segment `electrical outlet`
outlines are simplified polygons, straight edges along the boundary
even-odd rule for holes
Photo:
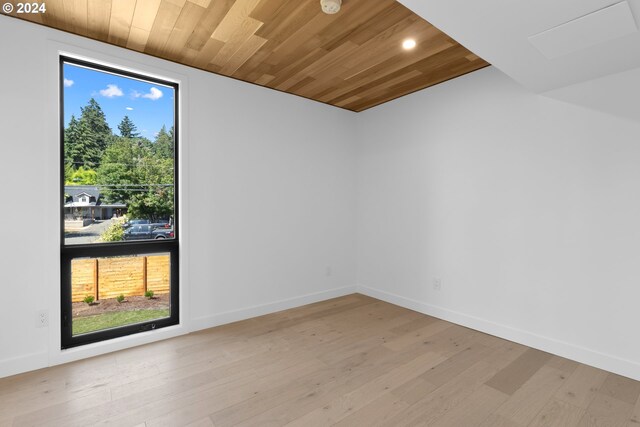
[[[325,273],[327,277],[333,276],[332,275],[332,269],[329,265],[328,267],[327,265]]]
[[[48,327],[49,325],[49,319],[48,310],[41,310],[36,313],[36,326],[37,328],[41,328]]]
[[[437,278],[436,277],[433,281],[433,289],[437,291],[441,291],[442,287],[442,284],[441,279]]]

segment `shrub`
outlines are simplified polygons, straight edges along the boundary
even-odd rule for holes
[[[116,299],[118,303],[122,303],[125,299],[125,298],[123,294],[121,294],[117,296]]]
[[[87,304],[90,305],[92,305],[93,304],[95,300],[94,296],[89,295],[85,297],[83,301]]]
[[[149,299],[152,299],[154,295],[154,291],[150,290],[149,290],[145,292],[145,297]]]
[[[101,234],[100,239],[101,242],[110,242],[121,241],[123,240],[124,230],[123,223],[122,219],[116,221],[112,224]]]

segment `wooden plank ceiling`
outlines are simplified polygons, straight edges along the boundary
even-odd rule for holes
[[[10,15],[62,30],[198,68],[326,103],[353,111],[361,111],[393,99],[484,67],[488,64],[395,0],[343,0],[342,10],[336,15],[323,14],[317,0],[46,0],[46,14]],[[417,47],[410,51],[402,50],[401,43],[408,37],[417,41]]]

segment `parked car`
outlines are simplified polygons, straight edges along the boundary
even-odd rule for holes
[[[171,240],[175,236],[173,228],[171,227],[166,228],[162,227],[163,228],[157,228],[152,231],[152,238],[157,240],[158,239],[164,239],[171,238]]]
[[[150,224],[154,229],[163,228],[165,229],[172,228],[172,226],[167,220],[166,222],[160,221],[161,222],[157,222]]]
[[[133,240],[146,240],[161,239],[174,238],[174,233],[173,228],[156,228],[150,224],[144,224],[140,225],[133,225],[126,229],[123,235],[123,239],[128,241]]]
[[[151,222],[147,219],[131,219],[123,224],[123,228],[127,229],[135,225],[147,225]]]

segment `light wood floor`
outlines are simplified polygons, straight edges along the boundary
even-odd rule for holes
[[[328,426],[404,426],[408,425],[505,427],[546,426],[640,426],[640,383],[613,374],[356,294],[61,366],[49,368],[0,380],[0,425],[90,426],[104,424],[119,426]]]

